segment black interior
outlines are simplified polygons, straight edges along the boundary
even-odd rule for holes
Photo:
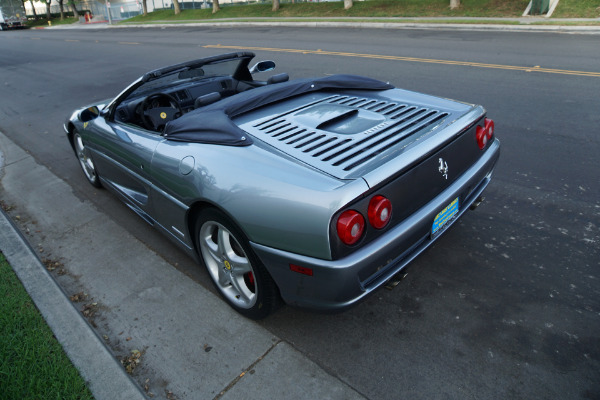
[[[230,76],[216,77],[175,86],[147,96],[124,100],[118,107],[115,114],[115,120],[126,123],[131,123],[153,131],[162,132],[166,123],[190,111],[216,101],[215,96],[221,99],[260,86],[264,86],[267,82],[257,81],[237,81]],[[161,120],[160,113],[165,113],[168,117]],[[210,97],[211,102],[206,96]]]

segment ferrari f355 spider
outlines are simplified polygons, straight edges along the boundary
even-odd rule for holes
[[[309,79],[289,80],[287,74],[272,75],[266,80],[253,80],[254,72],[269,72],[276,64],[264,60],[249,68],[254,53],[242,52],[209,57],[148,72],[111,100],[75,111],[63,126],[89,184],[115,192],[131,209],[204,265],[220,294],[237,311],[250,318],[263,318],[281,302],[317,310],[342,310],[354,304],[393,278],[470,208],[479,203],[499,157],[500,144],[494,135],[494,123],[482,107],[395,88],[391,84],[355,75],[338,75]]]

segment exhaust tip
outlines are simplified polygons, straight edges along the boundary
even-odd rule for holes
[[[395,288],[408,274],[407,272],[401,271],[400,272],[396,274],[385,284],[385,288],[389,290],[391,290]]]
[[[470,208],[470,210],[474,210],[483,202],[485,198],[484,197],[480,195],[471,205]]]

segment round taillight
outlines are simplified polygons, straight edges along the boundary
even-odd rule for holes
[[[361,214],[354,210],[347,210],[340,215],[337,221],[337,233],[342,242],[348,245],[355,244],[361,237],[364,231],[365,223],[364,217]]]
[[[380,195],[377,195],[372,198],[369,203],[368,212],[368,218],[370,223],[373,227],[377,229],[381,229],[387,225],[391,218],[392,209],[392,205],[390,200]]]
[[[494,121],[485,117],[484,122],[484,127],[478,126],[476,128],[476,139],[480,149],[484,149],[486,145],[492,138],[494,134]]]

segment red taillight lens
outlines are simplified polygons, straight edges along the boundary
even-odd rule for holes
[[[391,201],[381,195],[377,195],[372,198],[369,203],[368,212],[368,218],[370,223],[373,227],[377,229],[381,229],[387,225],[391,218],[392,206]]]
[[[364,231],[365,221],[363,216],[355,210],[347,210],[340,215],[337,221],[337,233],[342,242],[348,245],[355,244],[361,237]]]
[[[484,127],[478,126],[476,128],[476,139],[480,149],[484,149],[486,145],[492,138],[494,134],[494,121],[485,117],[484,122]]]

